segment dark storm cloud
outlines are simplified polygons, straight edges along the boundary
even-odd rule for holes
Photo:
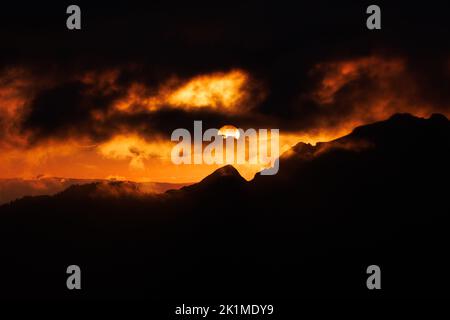
[[[34,134],[32,140],[38,140],[42,138],[55,137],[63,139],[73,135],[95,135],[97,129],[95,121],[92,117],[93,112],[98,111],[107,110],[111,103],[117,98],[117,94],[97,94],[89,93],[88,86],[80,82],[68,82],[41,91],[33,98],[28,106],[24,120],[22,124],[24,130],[30,131]]]
[[[275,122],[273,118],[264,117],[259,115],[230,115],[222,114],[206,110],[195,110],[191,111],[170,109],[163,109],[156,111],[137,114],[126,116],[118,115],[108,120],[108,125],[114,133],[122,130],[128,132],[133,131],[141,134],[145,136],[151,136],[157,134],[169,137],[173,131],[178,128],[182,128],[193,129],[194,121],[202,121],[204,130],[211,128],[219,128],[227,124],[232,123],[236,126],[242,128],[266,128],[275,127],[278,123]]]
[[[65,3],[56,4],[6,5],[0,14],[0,31],[3,49],[0,54],[1,69],[11,66],[22,66],[32,71],[36,79],[52,78],[50,85],[37,91],[28,105],[21,130],[34,133],[33,139],[87,135],[96,140],[106,139],[116,132],[133,130],[150,135],[157,134],[168,135],[174,128],[191,126],[193,120],[203,120],[205,126],[214,127],[229,123],[242,127],[273,127],[291,131],[306,130],[320,126],[334,126],[377,105],[383,97],[390,99],[392,112],[405,109],[405,105],[423,104],[437,112],[449,113],[450,90],[449,85],[450,44],[445,2],[418,6],[405,2],[378,2],[382,10],[382,30],[368,31],[365,26],[367,2],[317,1],[305,4],[261,1],[214,3],[183,2],[179,4],[149,1],[143,3],[124,2],[120,4],[79,2],[82,12],[82,31],[70,32],[65,27]],[[110,116],[101,120],[93,118],[93,111],[106,112],[116,100],[122,98],[133,83],[141,83],[150,88],[156,88],[174,76],[185,79],[201,74],[234,69],[243,69],[260,82],[267,93],[266,99],[248,113],[237,115],[201,110],[192,111],[165,109]],[[314,98],[328,70],[313,72],[318,64],[329,65],[341,61],[357,61],[371,56],[379,57],[380,62],[401,59],[406,66],[399,74],[383,76],[374,75],[372,69],[378,69],[377,63],[358,72],[358,76],[342,83],[333,94],[333,103],[323,103]],[[106,69],[120,70],[114,90],[92,90],[93,86],[74,79],[74,75]]]

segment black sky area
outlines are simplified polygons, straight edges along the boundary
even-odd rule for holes
[[[3,4],[0,16],[0,26],[3,43],[2,62],[41,59],[64,63],[73,58],[103,61],[119,62],[135,59],[177,67],[177,72],[204,69],[243,66],[256,68],[273,64],[278,59],[294,54],[298,57],[315,60],[329,56],[368,54],[375,49],[389,49],[394,52],[415,49],[418,55],[425,55],[431,51],[436,54],[435,49],[448,50],[448,3],[430,1],[426,5],[409,1],[383,2],[359,1],[330,1],[284,2],[276,1],[202,2],[194,1],[186,2],[160,1],[135,2],[131,1],[118,3],[102,2],[76,2],[82,8],[82,31],[70,32],[65,28],[66,8],[73,2],[49,3],[41,2],[32,4],[16,3]],[[366,15],[365,10],[369,4],[379,4],[382,10],[382,32],[369,32],[365,25]]]

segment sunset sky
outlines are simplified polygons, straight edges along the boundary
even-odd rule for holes
[[[435,17],[436,24],[404,24],[420,20],[419,11],[414,11],[400,21],[394,18],[398,8],[383,7],[383,30],[372,31],[365,29],[365,5],[340,6],[336,4],[306,5],[303,12],[291,11],[288,5],[275,8],[261,1],[225,6],[187,3],[176,7],[153,2],[146,5],[97,5],[80,3],[82,14],[82,31],[70,31],[65,28],[65,4],[43,6],[5,7],[0,14],[0,34],[2,41],[0,62],[0,178],[32,178],[38,176],[102,179],[112,178],[139,181],[174,182],[191,182],[199,180],[216,169],[217,165],[174,165],[170,158],[171,147],[170,135],[177,127],[192,130],[194,121],[201,120],[205,129],[231,125],[241,129],[255,128],[280,129],[280,147],[283,152],[300,141],[312,143],[334,139],[350,132],[355,126],[385,119],[396,112],[408,112],[418,116],[428,116],[433,113],[450,114],[450,53],[448,39],[440,38],[449,26],[436,25],[445,19],[438,10],[427,12]],[[261,166],[242,165],[236,167],[246,179],[251,179]]]

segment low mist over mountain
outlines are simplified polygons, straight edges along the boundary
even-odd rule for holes
[[[196,184],[157,195],[144,195],[135,185],[125,182],[95,183],[72,187],[53,196],[28,197],[0,207],[0,241],[6,245],[3,251],[2,274],[7,276],[1,294],[15,296],[33,296],[45,288],[42,297],[64,297],[69,295],[64,289],[64,273],[67,265],[79,264],[88,280],[82,297],[138,297],[143,298],[248,297],[362,297],[374,294],[365,289],[366,267],[377,263],[383,270],[383,294],[392,297],[427,295],[447,295],[448,280],[441,277],[448,268],[449,219],[448,192],[450,153],[450,121],[442,115],[434,115],[428,119],[417,118],[407,114],[397,114],[387,120],[356,128],[351,134],[334,141],[312,145],[300,143],[281,156],[279,174],[272,176],[256,175],[252,181],[246,182],[232,166],[225,166]]]
[[[28,196],[53,195],[64,190],[73,185],[81,185],[93,183],[99,183],[102,185],[106,185],[113,182],[112,180],[92,179],[78,179],[49,177],[38,177],[35,179],[0,179],[0,205],[4,204],[17,199]],[[171,183],[147,182],[142,183],[132,182],[127,183],[138,186],[139,190],[145,193],[162,193],[170,189],[177,189],[189,184]]]

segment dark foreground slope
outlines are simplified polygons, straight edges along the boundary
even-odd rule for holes
[[[197,184],[158,196],[146,196],[121,183],[74,186],[52,197],[29,197],[0,208],[1,273],[3,277],[0,294],[5,297],[71,298],[152,298],[156,299],[233,298],[273,299],[308,297],[409,297],[448,296],[449,219],[448,192],[450,149],[450,123],[445,117],[436,115],[427,120],[405,115],[395,115],[391,119],[355,129],[353,133],[340,139],[315,146],[299,144],[281,158],[279,174],[272,176],[256,176],[252,182],[246,182],[232,166],[226,166]],[[72,264],[81,266],[83,288],[79,293],[66,290],[66,267]],[[366,267],[372,264],[380,265],[382,272],[382,290],[377,293],[366,289]]]

